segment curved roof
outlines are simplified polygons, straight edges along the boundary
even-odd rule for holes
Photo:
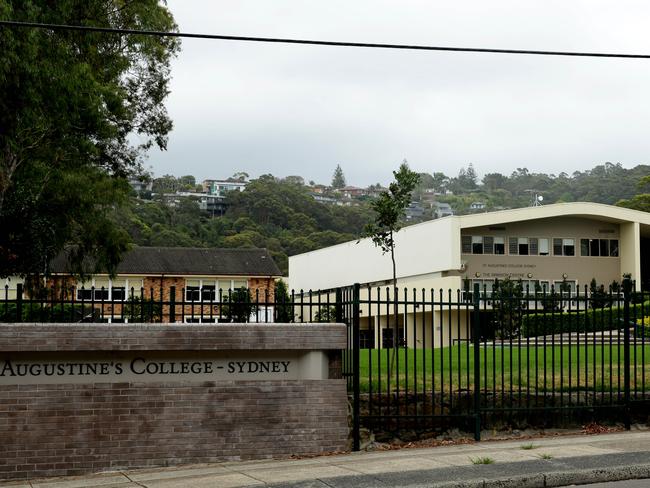
[[[529,207],[469,215],[458,216],[461,228],[476,227],[528,220],[566,216],[574,216],[619,223],[624,222],[638,222],[643,225],[650,226],[650,213],[631,209],[604,204],[587,202],[572,202],[568,203],[559,203],[534,207]]]

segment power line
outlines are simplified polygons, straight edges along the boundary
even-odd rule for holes
[[[56,31],[65,30],[108,33],[126,35],[138,35],[164,37],[186,38],[266,43],[294,44],[343,47],[430,51],[506,54],[556,56],[611,58],[640,59],[650,59],[650,54],[639,54],[588,52],[505,49],[417,45],[401,44],[369,43],[282,38],[239,36],[193,33],[155,31],[86,26],[0,20],[0,26],[23,28],[36,28]]]

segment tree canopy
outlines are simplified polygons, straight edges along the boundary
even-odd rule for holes
[[[56,30],[0,28],[0,229],[0,276],[44,272],[46,263],[64,248],[69,248],[78,272],[82,259],[104,269],[113,269],[128,246],[129,237],[114,221],[115,211],[129,194],[125,176],[138,168],[146,151],[154,145],[164,150],[172,124],[163,103],[168,93],[169,63],[179,48],[177,40],[170,38]],[[51,1],[41,0],[0,0],[0,17],[20,21],[166,31],[176,30],[176,25],[168,9],[156,0],[129,2],[123,0]]]
[[[393,267],[393,283],[396,287],[396,266],[394,252],[395,243],[394,241],[395,233],[399,231],[403,223],[405,211],[411,200],[411,196],[421,177],[410,169],[405,159],[397,171],[393,172],[395,180],[390,183],[388,191],[382,193],[369,204],[375,213],[374,220],[367,224],[365,228],[365,236],[370,237],[374,244],[381,249],[383,253],[390,253]]]
[[[338,164],[334,172],[331,184],[332,188],[336,189],[340,189],[346,187],[346,182],[344,174],[342,168]]]

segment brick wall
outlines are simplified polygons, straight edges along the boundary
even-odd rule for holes
[[[341,378],[341,350],[345,344],[345,327],[338,325],[235,325],[211,326],[157,325],[44,325],[19,324],[0,327],[0,367],[8,355],[60,357],[74,353],[95,354],[125,351],[181,351],[188,355],[193,351],[302,350],[329,350],[329,379],[313,380],[125,382],[119,383],[3,385],[0,390],[0,480],[78,474],[112,469],[211,462],[223,460],[268,458],[346,449],[348,435],[346,384]]]
[[[219,319],[223,313],[217,304],[208,305],[197,302],[193,304],[180,305],[184,299],[183,292],[186,286],[186,278],[192,277],[144,277],[143,282],[143,296],[148,300],[153,298],[154,302],[169,302],[171,298],[171,288],[175,286],[175,321],[182,322],[184,315],[209,319]],[[275,302],[275,278],[248,278],[248,286],[253,301],[258,303]],[[76,281],[70,277],[59,276],[48,279],[46,287],[50,290],[48,298],[71,300],[75,299],[73,291],[76,285]],[[101,308],[105,317],[122,315],[122,305],[102,304],[98,301],[94,302],[95,308]],[[163,322],[170,322],[169,305],[164,305],[161,310]],[[259,321],[271,321],[263,318]],[[264,317],[263,311],[259,317]],[[91,304],[87,300],[85,304]],[[220,300],[217,295],[216,300]]]

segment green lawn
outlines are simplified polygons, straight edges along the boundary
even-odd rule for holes
[[[481,389],[495,390],[526,389],[541,391],[589,391],[602,392],[617,391],[623,384],[623,348],[595,345],[583,346],[526,347],[523,343],[521,347],[480,347],[480,373]],[[375,350],[361,349],[360,354],[360,387],[362,392],[368,392],[372,386],[372,392],[387,392],[390,366],[390,390],[394,391],[399,383],[399,391],[421,392],[427,390],[443,391],[474,390],[474,372],[473,347],[464,345],[435,349],[400,349],[396,356],[392,350]],[[631,390],[650,390],[650,345],[631,347]]]

